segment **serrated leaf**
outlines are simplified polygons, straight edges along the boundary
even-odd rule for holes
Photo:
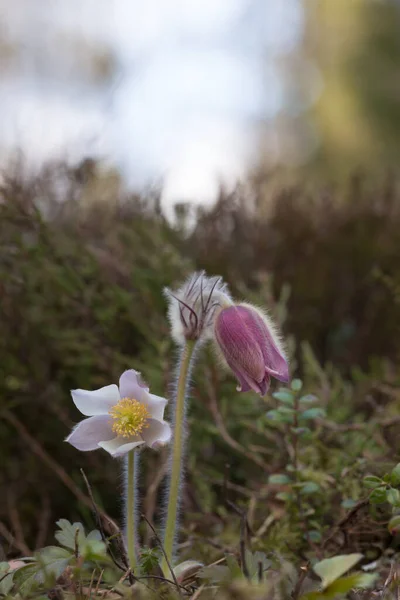
[[[370,475],[372,476],[368,476],[364,477],[363,482],[364,486],[370,488],[374,489],[379,486],[382,485],[382,480],[378,477],[374,476]]]
[[[388,502],[394,506],[398,506],[400,503],[400,494],[399,490],[392,488],[390,488],[386,493],[386,497]]]
[[[299,379],[294,379],[291,384],[291,389],[296,392],[298,392],[302,389],[303,385],[303,382]]]
[[[400,463],[399,463],[392,469],[390,477],[390,481],[393,486],[397,486],[400,485]]]
[[[322,589],[326,588],[357,564],[363,557],[363,555],[359,553],[354,553],[347,555],[340,555],[327,559],[325,559],[315,564],[313,567],[314,572],[322,579]]]
[[[279,401],[284,403],[287,404],[293,405],[294,403],[294,398],[293,394],[289,391],[279,391],[274,393],[273,392],[272,396]]]
[[[397,516],[392,517],[389,522],[388,525],[388,529],[391,534],[394,534],[400,531],[400,515],[395,515]]]
[[[281,485],[290,483],[290,479],[287,475],[281,474],[274,474],[268,477],[268,483]]]
[[[56,523],[61,530],[55,533],[55,538],[61,545],[74,550],[76,541],[76,531],[79,530],[78,537],[77,536],[78,548],[82,545],[86,539],[83,526],[81,523],[75,523],[71,524],[68,520],[64,519],[60,519]]]
[[[300,413],[299,417],[304,420],[307,420],[319,418],[323,418],[326,416],[326,412],[323,408],[319,407],[314,407],[309,409],[308,409],[301,413]]]
[[[371,493],[369,497],[369,501],[374,504],[380,504],[386,502],[386,488],[382,486],[381,487],[375,488]]]

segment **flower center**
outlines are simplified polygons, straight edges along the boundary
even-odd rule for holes
[[[127,438],[133,436],[140,434],[143,430],[149,426],[147,421],[151,416],[146,406],[135,399],[129,398],[123,398],[109,410],[109,413],[113,419],[112,430],[117,434]]]

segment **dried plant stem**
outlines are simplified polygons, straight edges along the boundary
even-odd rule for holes
[[[194,349],[194,342],[187,341],[184,347],[181,356],[178,381],[177,385],[175,409],[174,420],[172,452],[170,466],[170,475],[168,497],[167,513],[164,537],[164,548],[166,556],[170,562],[172,561],[177,524],[178,513],[180,505],[180,487],[182,475],[182,467],[184,451],[185,433],[185,399],[191,361]],[[168,570],[167,560],[164,558],[162,565],[163,572],[166,573]]]
[[[127,459],[126,490],[126,515],[127,537],[127,548],[130,567],[132,572],[136,575],[138,575],[138,564],[136,552],[136,492],[137,464],[138,458],[136,455],[135,450],[131,450],[128,454]]]

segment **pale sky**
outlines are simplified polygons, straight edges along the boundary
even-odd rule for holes
[[[164,203],[182,200],[206,201],[212,198],[221,179],[229,183],[241,176],[256,157],[258,125],[275,117],[282,103],[282,87],[276,59],[294,48],[302,33],[301,0],[148,0],[144,3],[137,0],[17,0],[10,5],[8,0],[0,2],[0,21],[7,23],[7,35],[21,44],[18,64],[1,79],[2,109],[0,116],[2,152],[18,146],[32,164],[38,165],[50,158],[64,157],[73,161],[91,154],[116,164],[122,171],[129,185],[137,187],[164,178]],[[116,75],[110,85],[89,85],[83,53],[66,51],[64,42],[72,36],[112,52],[117,66]]]

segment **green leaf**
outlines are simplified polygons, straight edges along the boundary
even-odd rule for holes
[[[204,570],[204,564],[197,561],[191,560],[187,560],[175,566],[173,569],[175,576],[178,582],[183,582],[184,580],[194,576],[196,573],[196,576],[199,572]],[[224,567],[225,569],[228,567]]]
[[[322,536],[320,532],[316,530],[311,530],[304,534],[304,538],[309,541],[314,543],[318,543],[321,542],[322,538]]]
[[[325,559],[315,564],[313,568],[314,572],[322,579],[322,589],[326,588],[335,581],[357,564],[364,556],[358,552],[353,554],[345,555],[340,555],[327,559]]]
[[[302,389],[303,385],[303,382],[299,379],[294,379],[291,384],[291,387],[293,391],[298,392]]]
[[[157,548],[142,547],[140,553],[140,558],[141,572],[145,574],[150,574],[156,568],[160,561],[161,553],[159,549]]]
[[[31,593],[44,583],[44,575],[43,571],[37,563],[32,563],[22,567],[21,567],[14,572],[13,580],[16,587],[21,596],[25,597],[31,595]]]
[[[342,500],[341,506],[346,509],[350,509],[354,507],[357,503],[356,501],[350,498],[349,498]]]
[[[226,557],[226,562],[231,574],[231,579],[235,579],[243,577],[243,574],[240,566],[235,556],[231,554],[227,554]]]
[[[390,481],[393,486],[397,486],[400,485],[400,463],[399,463],[392,469],[390,477]]]
[[[73,553],[67,549],[56,546],[50,546],[42,549],[36,553],[38,563],[44,571],[46,575],[51,575],[57,578],[63,573],[70,562],[74,557]]]
[[[289,391],[279,391],[272,394],[273,397],[283,403],[293,405],[294,403],[294,398],[293,394]]]
[[[304,495],[309,494],[313,494],[320,491],[321,489],[319,485],[316,483],[311,481],[309,482],[305,482],[301,489],[300,494]]]
[[[272,563],[263,552],[257,551],[253,553],[247,549],[245,555],[246,560],[246,564],[248,571],[250,580],[254,583],[258,582],[259,569],[259,565],[261,562],[261,567],[263,574],[272,564]]]
[[[268,411],[266,414],[267,419],[268,419],[275,422],[286,423],[292,423],[293,421],[293,416],[285,414],[278,410],[273,409],[273,410]]]
[[[388,529],[391,534],[395,534],[399,532],[400,530],[400,515],[395,515],[397,516],[392,517],[388,524]]]
[[[85,539],[85,535],[83,525],[80,523],[75,523],[71,524],[67,519],[61,519],[56,522],[61,531],[57,531],[55,534],[55,537],[60,544],[75,551],[76,535],[76,531],[79,531],[77,539],[78,547],[79,547],[84,543]]]
[[[379,487],[374,489],[371,493],[369,497],[369,501],[374,504],[380,504],[386,502],[386,489],[383,485]]]
[[[398,506],[400,503],[400,494],[399,490],[392,488],[390,488],[386,493],[386,497],[388,502],[394,506]]]
[[[268,477],[268,483],[273,484],[286,484],[290,483],[290,479],[287,475],[281,474],[274,474]]]
[[[341,595],[345,595],[353,589],[371,587],[377,576],[376,574],[356,573],[339,579],[334,582],[324,591],[323,595],[324,599],[331,599],[336,598]]]
[[[290,430],[294,433],[299,436],[304,436],[311,433],[311,430],[307,427],[294,427]]]
[[[299,398],[299,403],[301,404],[305,404],[305,405],[314,403],[314,402],[318,401],[318,397],[314,395],[310,394],[308,394]]]
[[[10,566],[9,566],[8,562],[0,562],[0,595],[7,596],[13,585],[13,577],[14,571],[10,570]]]
[[[281,492],[276,495],[276,498],[283,501],[288,502],[293,500],[293,495],[287,492]]]
[[[319,418],[323,418],[326,416],[326,412],[323,408],[319,407],[314,407],[309,409],[308,409],[301,413],[300,413],[299,417],[302,419],[306,420]]]
[[[363,482],[364,486],[373,489],[382,485],[382,480],[378,477],[374,476],[370,475],[372,476],[368,476],[364,477]]]

